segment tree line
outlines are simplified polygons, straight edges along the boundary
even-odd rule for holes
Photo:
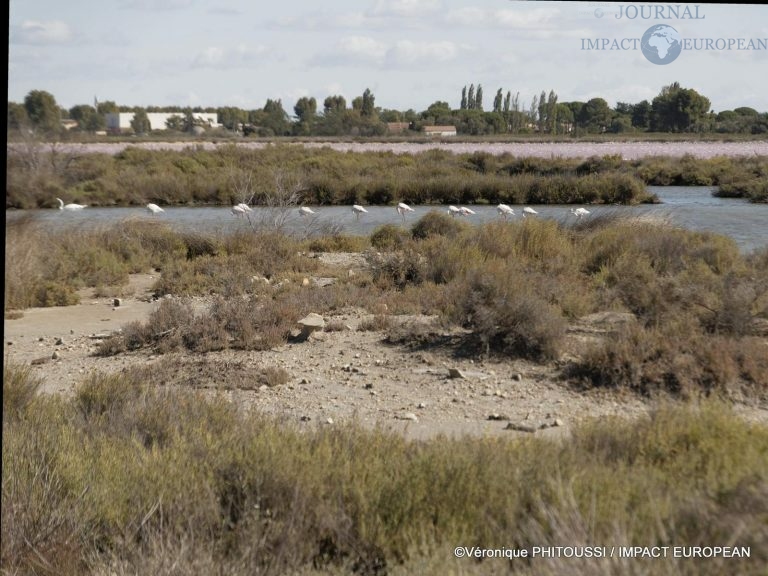
[[[302,97],[295,103],[292,116],[284,109],[281,99],[268,99],[263,107],[249,110],[237,107],[143,107],[119,106],[113,101],[80,104],[67,109],[59,106],[52,94],[41,90],[31,90],[22,103],[8,102],[7,130],[31,129],[50,136],[62,132],[62,120],[76,121],[76,131],[95,133],[106,129],[106,113],[131,112],[135,113],[131,126],[134,133],[143,134],[151,131],[147,113],[158,112],[179,113],[167,122],[166,129],[181,132],[191,132],[201,123],[193,117],[196,112],[216,113],[222,130],[260,137],[290,136],[379,136],[388,132],[388,123],[405,123],[410,131],[419,131],[429,125],[453,125],[459,134],[476,135],[538,133],[542,134],[579,136],[586,134],[667,132],[768,134],[768,113],[745,107],[715,113],[708,98],[676,82],[667,86],[651,101],[646,100],[636,103],[618,102],[612,109],[605,99],[597,97],[586,101],[560,102],[555,90],[534,95],[529,105],[522,101],[519,92],[498,88],[489,111],[484,110],[482,84],[462,87],[458,110],[443,101],[435,101],[424,111],[387,109],[376,106],[374,94],[368,89],[348,103],[343,95],[329,95],[323,100],[321,109],[315,97]]]

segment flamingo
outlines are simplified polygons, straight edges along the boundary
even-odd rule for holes
[[[407,212],[415,212],[415,210],[406,204],[402,202],[400,202],[397,206],[396,211],[403,217],[403,221],[405,221],[405,216]]]
[[[315,213],[311,208],[302,206],[304,207],[299,208],[299,212],[302,217],[303,217],[315,214]]]
[[[59,209],[61,210],[74,211],[78,211],[83,209],[87,207],[87,205],[82,205],[74,203],[67,204],[65,205],[63,201],[59,198],[55,198],[59,203]]]
[[[524,207],[523,210],[523,217],[524,217],[527,215],[525,214],[536,215],[539,213],[530,207]]]
[[[452,216],[460,215],[461,214],[461,210],[457,207],[451,204],[448,208],[448,213]]]
[[[460,207],[459,210],[460,214],[464,216],[472,215],[476,214],[474,213],[476,212],[467,207]]]
[[[576,215],[579,219],[583,216],[590,214],[590,211],[582,207],[578,207],[580,208],[572,208],[570,213]]]
[[[236,205],[244,210],[243,211],[245,212],[251,212],[253,211],[251,207],[248,204],[244,203],[240,203]]]
[[[352,205],[352,210],[357,220],[358,219],[359,219],[360,214],[367,213],[369,212],[362,206],[360,205]]]
[[[150,203],[146,205],[146,209],[153,214],[157,214],[165,212],[162,208],[157,205],[153,203]]]
[[[239,204],[237,205],[232,206],[231,211],[234,216],[239,217],[245,215],[247,211]]]
[[[505,204],[500,204],[497,206],[497,210],[506,220],[507,216],[514,216],[515,214],[513,209],[509,206]]]

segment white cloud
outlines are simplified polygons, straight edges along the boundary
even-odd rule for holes
[[[385,61],[387,66],[395,67],[403,65],[427,64],[438,62],[446,62],[452,60],[457,56],[458,50],[455,44],[449,41],[433,42],[415,42],[408,40],[401,40],[387,51]]]
[[[192,63],[193,67],[200,68],[214,67],[220,69],[230,69],[250,66],[263,60],[268,57],[268,50],[265,46],[261,45],[252,48],[244,44],[241,44],[234,48],[227,49],[216,46],[207,47],[196,55],[193,59]]]
[[[386,45],[370,37],[364,36],[348,36],[340,39],[331,50],[317,55],[311,62],[317,65],[326,65],[330,66],[339,65],[379,65],[383,62],[387,52]]]
[[[371,12],[373,15],[380,16],[411,17],[432,14],[440,10],[442,6],[442,0],[378,0]]]
[[[10,38],[12,43],[21,44],[39,45],[44,44],[60,44],[70,42],[73,38],[73,34],[68,24],[62,21],[56,20],[47,21],[33,20],[25,20],[18,26],[12,27]]]
[[[194,4],[194,0],[123,0],[120,4],[120,8],[127,9],[148,10],[157,11],[180,10],[188,8]]]

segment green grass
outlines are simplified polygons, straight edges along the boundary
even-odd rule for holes
[[[227,401],[162,387],[147,371],[130,371],[116,376],[93,374],[83,381],[73,398],[39,396],[21,406],[16,418],[3,420],[2,497],[2,568],[4,573],[70,574],[193,573],[215,569],[228,574],[395,573],[487,573],[495,569],[517,574],[594,573],[598,569],[563,560],[537,564],[489,560],[479,563],[452,558],[453,546],[514,547],[581,544],[663,546],[735,544],[752,548],[750,560],[658,561],[642,565],[648,574],[722,574],[760,574],[768,559],[768,484],[768,428],[740,420],[727,406],[717,402],[662,408],[634,422],[612,419],[581,425],[563,442],[532,438],[437,439],[415,443],[381,430],[365,430],[352,425],[299,430],[290,424],[239,410]],[[4,393],[11,381],[30,377],[16,367],[4,372]],[[626,572],[619,561],[606,560],[599,573]]]

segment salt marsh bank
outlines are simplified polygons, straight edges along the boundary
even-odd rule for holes
[[[648,156],[683,156],[688,155],[698,158],[710,158],[720,156],[743,156],[768,155],[768,141],[712,142],[692,142],[688,141],[658,142],[480,142],[425,142],[421,143],[407,142],[316,142],[299,142],[294,145],[309,148],[320,148],[327,147],[337,151],[366,152],[389,151],[398,154],[411,154],[437,149],[444,150],[457,154],[483,152],[498,155],[506,153],[519,156],[576,158],[594,156],[619,155],[628,161]],[[189,142],[125,142],[103,143],[66,143],[58,145],[60,152],[117,154],[129,146],[150,150],[183,150],[190,147],[211,150],[232,145],[232,142],[193,141]],[[236,142],[237,146],[246,149],[262,149],[274,143],[266,142]]]

